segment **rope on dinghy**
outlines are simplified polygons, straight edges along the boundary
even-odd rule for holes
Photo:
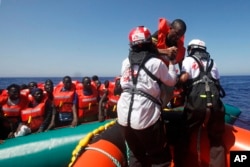
[[[68,167],[72,167],[78,157],[79,156],[80,156],[85,147],[88,146],[88,145],[90,141],[93,137],[94,136],[98,134],[99,134],[115,124],[116,120],[114,120],[110,122],[95,129],[91,132],[89,132],[86,136],[81,139],[75,149],[73,150],[72,155],[71,161],[68,166]]]

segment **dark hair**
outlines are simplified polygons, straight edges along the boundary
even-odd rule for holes
[[[108,88],[109,86],[109,80],[105,80],[104,83],[105,88]]]
[[[7,89],[9,92],[11,88],[16,88],[19,92],[21,89],[20,85],[16,84],[12,84],[8,86]]]
[[[49,79],[48,78],[45,82],[46,83],[44,84],[49,83],[53,85],[53,81]]]
[[[91,81],[90,77],[85,76],[85,77],[82,78],[82,82],[84,82],[85,79],[86,81],[86,79],[91,82]]]
[[[186,23],[181,19],[175,19],[171,24],[172,27],[176,27],[174,26],[179,25],[181,29],[183,34],[185,34],[186,30]]]
[[[136,45],[131,47],[131,51],[136,52],[147,51],[153,53],[158,53],[157,49],[155,45],[151,43],[144,43],[146,44]]]
[[[206,50],[199,48],[192,48],[194,49],[190,49],[188,52],[188,56],[196,54],[194,55],[196,55],[201,59],[203,59],[208,60],[210,57],[209,51],[208,53]]]
[[[71,81],[72,81],[71,77],[69,76],[64,76],[63,79],[63,81],[67,79]]]
[[[43,90],[40,88],[35,88],[33,89],[32,89],[31,93],[33,97],[34,95],[38,90],[40,93],[43,93]]]
[[[21,84],[20,87],[21,91],[23,89],[27,89],[29,87],[25,84]]]
[[[32,81],[28,83],[28,87],[32,84],[34,85],[32,86],[38,87],[37,82],[33,81]]]
[[[93,75],[92,77],[92,81],[96,81],[100,79],[99,78],[97,75]]]

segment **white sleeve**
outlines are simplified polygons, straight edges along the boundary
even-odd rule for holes
[[[164,63],[164,62],[161,61],[159,65],[159,70],[158,68],[159,73],[159,77],[160,79],[165,85],[170,86],[174,86],[176,84],[177,78],[177,73],[174,65],[169,65],[169,69]]]
[[[182,65],[181,73],[182,72],[186,72],[190,74],[191,74],[191,69],[192,59],[189,58],[191,57],[187,57],[183,60]]]
[[[125,58],[123,62],[122,63],[121,74],[122,76],[124,72],[125,72],[129,65],[129,61],[127,57],[126,60]]]
[[[213,66],[211,70],[211,74],[214,79],[220,79],[219,71],[215,62],[215,60]]]

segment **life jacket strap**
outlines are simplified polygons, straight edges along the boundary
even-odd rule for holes
[[[150,100],[156,104],[161,106],[161,102],[151,95],[147,93],[137,89],[125,89],[122,91],[127,92],[131,94],[135,94],[143,96]]]

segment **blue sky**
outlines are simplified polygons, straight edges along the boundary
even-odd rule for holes
[[[187,1],[175,0],[171,1],[161,0],[150,1],[142,0],[32,0],[0,0],[0,77],[32,77],[36,76],[41,77],[49,77],[69,75],[73,77],[91,76],[95,74],[102,76],[114,76],[119,75],[122,61],[128,54],[128,34],[131,29],[139,25],[144,25],[150,29],[152,34],[157,29],[158,19],[164,17],[171,21],[177,18],[183,19],[187,25],[187,31],[185,37],[185,47],[192,38],[199,38],[205,41],[209,52],[216,62],[219,68],[221,75],[250,75],[250,1],[246,0],[228,1],[227,0],[213,1],[191,0]]]

